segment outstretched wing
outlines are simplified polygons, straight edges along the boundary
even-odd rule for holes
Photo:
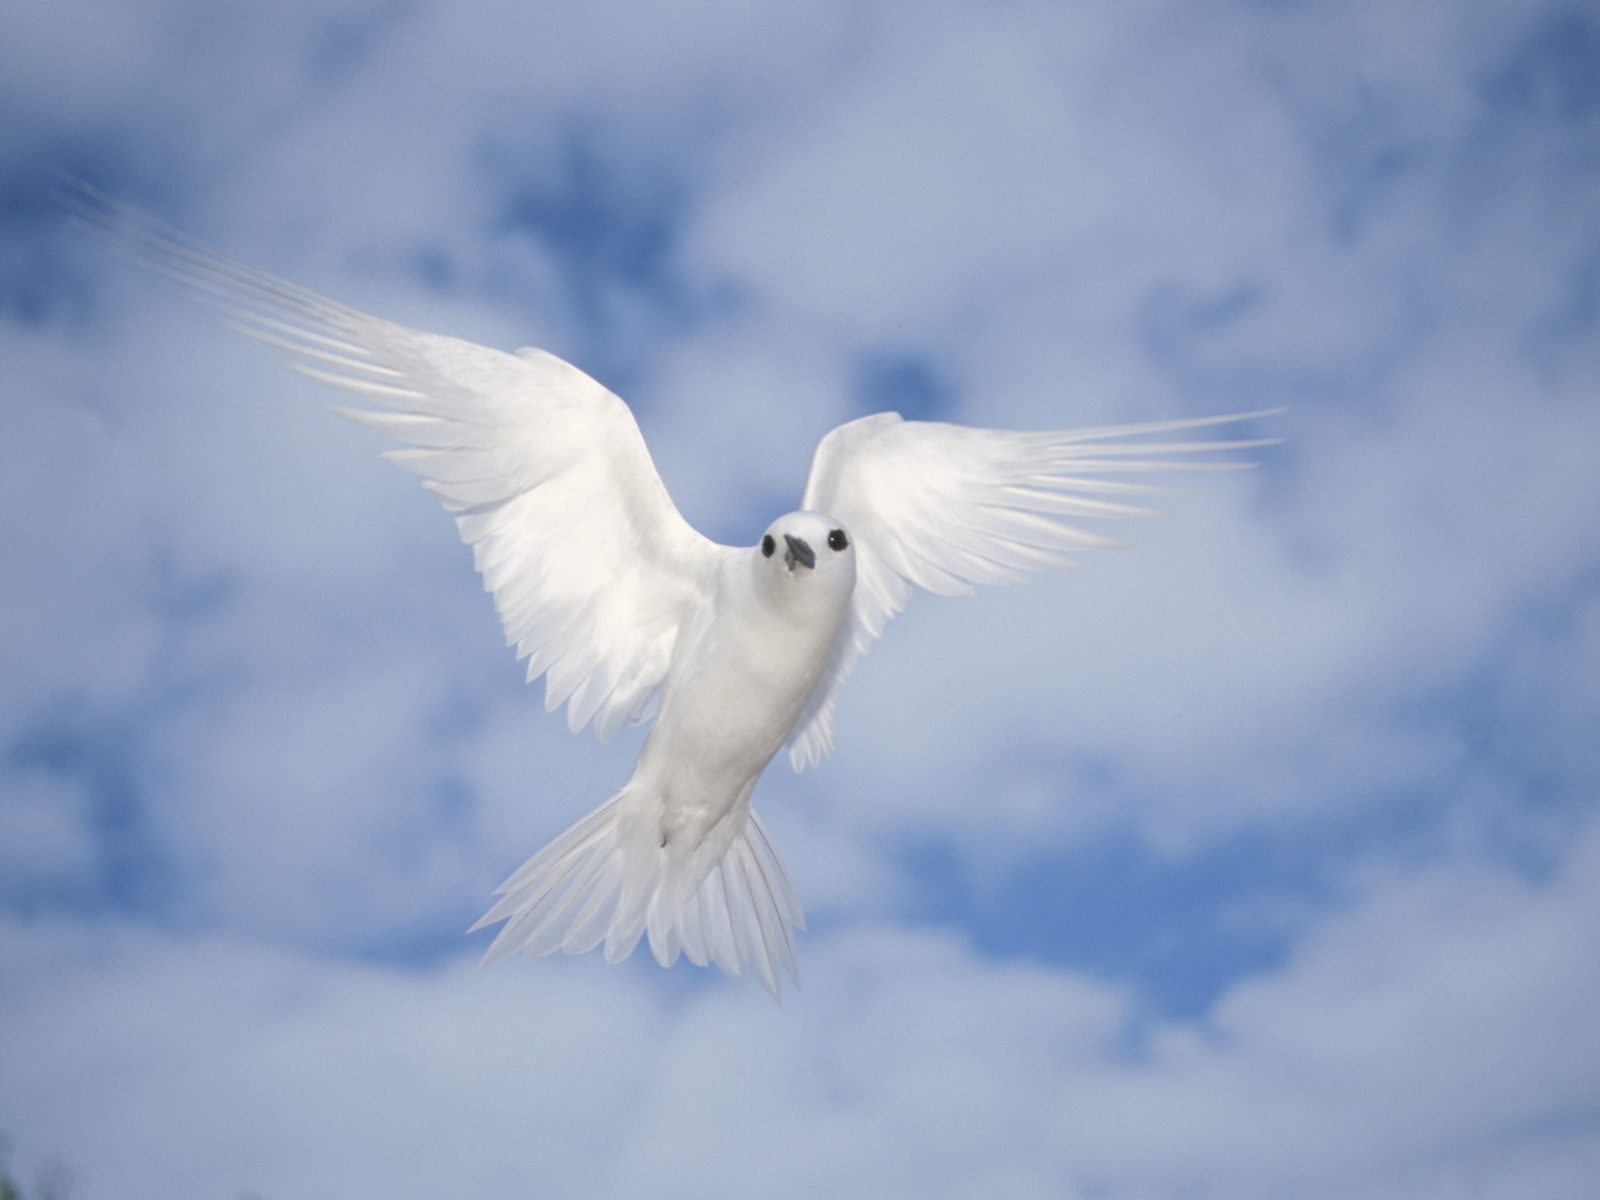
[[[416,474],[452,515],[501,617],[507,641],[528,664],[528,680],[547,675],[546,708],[567,704],[573,731],[592,721],[602,741],[649,714],[683,622],[704,602],[722,550],[690,527],[671,502],[628,406],[582,371],[539,349],[509,353],[381,320],[245,263],[221,255],[82,187],[70,203],[118,249],[178,280],[224,309],[241,331],[285,351],[290,367],[358,396],[364,406],[336,411],[406,444],[383,455]]]
[[[914,585],[944,595],[970,593],[973,583],[1018,583],[1029,570],[1072,566],[1072,552],[1119,544],[1073,525],[1074,519],[1155,515],[1153,510],[1128,501],[1164,489],[1113,477],[1134,473],[1239,468],[1249,463],[1183,458],[1196,452],[1232,450],[1268,444],[1276,439],[1157,443],[1149,435],[1221,425],[1272,414],[1258,413],[1048,432],[1013,432],[903,419],[896,413],[879,413],[836,427],[817,446],[801,507],[829,514],[843,524],[855,543],[857,576],[852,612],[832,649],[830,660],[788,746],[795,770],[814,764],[831,752],[833,704],[843,678],[908,601]]]

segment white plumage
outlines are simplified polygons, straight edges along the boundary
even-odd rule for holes
[[[545,676],[547,709],[565,705],[573,731],[592,723],[603,741],[628,724],[655,720],[632,774],[619,792],[515,871],[477,927],[504,922],[485,958],[604,948],[610,962],[626,957],[644,937],[663,967],[683,956],[735,976],[752,971],[776,998],[781,970],[798,980],[794,935],[805,923],[793,885],[749,801],[757,778],[785,743],[796,771],[822,761],[834,746],[834,704],[843,679],[917,587],[945,595],[1022,579],[1026,571],[1068,565],[1071,553],[1113,543],[1070,522],[1150,513],[1132,502],[1160,489],[1120,478],[1131,473],[1244,465],[1184,455],[1264,445],[1264,440],[1150,442],[1149,435],[1237,422],[1261,413],[1055,432],[1006,432],[874,414],[835,428],[817,447],[799,509],[774,521],[756,548],[721,547],[694,531],[670,501],[628,406],[580,370],[541,350],[502,351],[398,326],[208,249],[77,184],[68,202],[125,251],[224,307],[240,330],[282,349],[295,369],[344,390],[363,403],[339,413],[402,444],[384,456],[417,475],[453,517],[530,680]]]

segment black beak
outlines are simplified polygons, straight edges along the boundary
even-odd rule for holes
[[[789,550],[784,559],[792,572],[795,562],[808,569],[815,567],[815,554],[807,542],[786,533],[783,538]]]

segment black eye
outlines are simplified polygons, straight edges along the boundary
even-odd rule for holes
[[[828,534],[828,546],[836,552],[845,550],[849,544],[846,535],[842,529],[835,529]]]
[[[775,543],[772,536],[769,534],[763,537],[761,544],[761,552],[764,557],[771,557],[775,549]]]

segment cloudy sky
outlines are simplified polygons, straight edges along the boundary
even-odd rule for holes
[[[1589,1198],[1600,1160],[1600,18],[1578,3],[646,4],[135,0],[96,6],[12,0],[0,25],[0,1123],[25,1178],[52,1157],[70,1165],[80,1200],[600,1197],[1078,1197],[1095,1200]],[[462,936],[500,877],[624,780],[640,740],[573,737],[523,682],[449,521],[317,388],[80,233],[47,198],[53,170],[76,173],[211,242],[389,317],[507,347],[535,343],[577,362],[630,401],[684,514],[711,536],[745,545],[796,499],[815,440],[840,420],[879,409],[1006,427],[1056,427],[1290,405],[1260,469],[1169,498],[1170,518],[1112,530],[1133,545],[1023,588],[916,602],[849,682],[835,758],[800,778],[778,763],[755,797],[808,905],[800,992],[784,1001],[697,969],[557,957],[475,969],[487,935]]]

